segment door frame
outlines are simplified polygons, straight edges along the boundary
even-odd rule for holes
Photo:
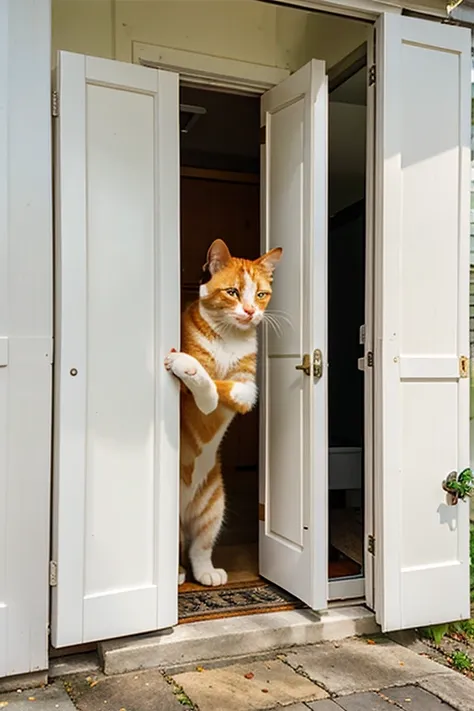
[[[32,112],[38,112],[44,123],[34,137],[34,152],[41,157],[41,175],[35,177],[36,195],[39,184],[45,192],[40,219],[36,221],[36,227],[40,226],[42,237],[40,243],[43,255],[49,255],[51,247],[52,189],[50,161],[44,152],[49,149],[52,120],[50,108],[50,60],[52,47],[51,26],[52,0],[43,0],[40,7],[31,0],[0,0],[0,14],[5,12],[9,22],[3,25],[5,37],[17,40],[3,45],[13,58],[13,47],[19,48],[17,53],[27,47],[30,58],[27,75],[20,74],[27,89],[22,93],[23,99],[7,104],[7,112],[25,115],[25,97],[29,98]],[[17,503],[25,498],[25,491],[30,490],[35,496],[35,522],[37,533],[28,545],[28,554],[25,559],[34,563],[36,585],[30,586],[30,593],[27,599],[15,593],[25,568],[19,561],[16,537],[11,535],[12,546],[8,548],[16,564],[8,581],[12,602],[21,602],[23,613],[23,626],[31,633],[23,636],[24,642],[19,651],[16,644],[6,669],[0,670],[6,676],[47,669],[48,665],[47,644],[48,640],[47,621],[49,586],[48,572],[50,557],[48,545],[50,534],[50,494],[50,475],[48,466],[42,465],[40,478],[31,479],[36,467],[30,467],[30,475],[23,480],[34,487],[23,488],[18,498],[9,498],[7,514],[22,528],[26,516],[31,529],[30,509],[26,506],[18,508]],[[372,0],[272,0],[276,3],[308,10],[323,11],[336,16],[355,19],[360,18],[373,21],[386,14],[401,14],[401,3]],[[48,300],[53,288],[52,270],[46,267],[35,282],[42,295]],[[15,183],[15,208],[30,202],[30,182]],[[412,3],[411,9],[438,22],[447,19],[447,12]],[[17,151],[19,142],[24,147],[22,136],[28,133],[21,123],[14,136],[3,136],[5,144]],[[42,412],[41,420],[49,422],[52,414],[52,398],[46,398],[38,406]],[[31,284],[25,279],[16,291],[24,299],[31,293]],[[51,437],[43,438],[37,445],[51,453]],[[42,21],[38,24],[37,17],[32,11],[33,6],[40,12]],[[38,495],[45,502],[40,512],[37,505]],[[25,41],[33,31],[34,43]],[[21,222],[21,233],[24,237],[24,224]],[[30,416],[31,404],[28,400],[28,412]],[[14,98],[18,97],[17,83]],[[25,163],[31,160],[31,153]],[[38,234],[38,228],[31,233]]]
[[[267,67],[258,64],[220,58],[193,52],[184,52],[167,49],[165,54],[160,46],[134,42],[132,61],[151,68],[174,71],[180,74],[180,85],[258,97],[291,74],[286,70],[277,70],[270,79]],[[373,556],[368,554],[367,545],[368,536],[372,534],[373,508],[373,491],[368,491],[369,486],[373,486],[373,441],[370,442],[370,456],[364,458],[364,533],[363,544],[364,558],[363,575],[356,577],[351,577],[328,580],[328,603],[345,600],[364,600],[370,607],[373,599],[372,588],[366,590],[368,580],[372,587],[373,576]],[[372,60],[372,50],[367,42],[359,46],[336,64],[328,72],[329,82],[338,86],[338,79],[347,80],[363,66],[369,67]],[[366,332],[373,334],[373,308],[367,308],[367,299],[373,292],[373,283],[366,292]],[[371,422],[373,413],[373,399],[365,407],[365,433],[364,452],[372,432],[367,432],[367,423]],[[366,230],[366,252],[369,252],[373,243],[372,229],[373,219],[367,219]],[[373,259],[368,259],[366,266],[366,283],[373,278]],[[366,166],[367,175],[374,170],[373,156],[367,149]],[[374,132],[371,145],[375,145],[375,125],[372,120],[369,130]],[[372,396],[372,387],[365,385],[365,396]],[[366,196],[367,211],[373,208],[372,200]],[[367,180],[367,190],[373,183],[373,174]],[[369,340],[363,350],[369,350]],[[369,109],[366,120],[369,121]],[[370,238],[368,232],[369,228],[371,232]]]

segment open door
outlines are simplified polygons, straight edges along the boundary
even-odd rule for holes
[[[261,575],[295,595],[314,609],[327,607],[327,461],[328,457],[326,375],[325,361],[327,349],[327,276],[327,80],[324,62],[313,60],[283,82],[263,95],[261,106],[261,126],[262,252],[277,246],[283,247],[284,255],[276,273],[270,310],[281,324],[276,333],[268,327],[263,333],[261,353],[261,434],[259,559]]]
[[[469,200],[470,178],[470,31],[438,23],[388,14],[377,24],[377,94],[376,237],[375,348],[374,359],[375,393],[375,520],[376,615],[384,631],[441,623],[469,617],[469,504],[462,502],[449,507],[441,483],[453,471],[458,473],[469,466],[469,382],[466,360],[469,355]]]
[[[59,56],[58,83],[59,115],[56,121],[56,330],[54,460],[52,644],[59,647],[169,627],[177,622],[179,434],[177,385],[164,370],[163,360],[170,347],[179,343],[179,283],[178,173],[179,167],[178,74],[63,52]]]

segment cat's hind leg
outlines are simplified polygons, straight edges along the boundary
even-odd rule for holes
[[[223,522],[225,507],[225,497],[220,465],[217,461],[198,491],[192,504],[192,517],[190,529],[190,537],[189,558],[195,580],[204,586],[215,586],[227,584],[227,572],[223,569],[215,568],[212,562],[212,556],[213,548]]]

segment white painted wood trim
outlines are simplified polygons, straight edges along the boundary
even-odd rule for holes
[[[50,4],[49,0],[0,0],[0,327],[1,347],[0,390],[0,677],[44,670],[48,665],[48,639],[47,635],[49,594],[48,577],[50,513],[52,292],[52,201],[51,177],[50,42],[51,27]]]
[[[215,87],[231,89],[247,93],[262,93],[283,81],[291,72],[281,68],[258,64],[166,47],[132,41],[132,62],[138,64],[179,73],[181,81],[185,82],[202,84]]]
[[[355,18],[366,19],[374,19],[383,14],[400,14],[404,8],[428,16],[443,18],[449,17],[447,11],[440,10],[415,3],[411,3],[408,8],[405,3],[391,2],[385,2],[377,0],[274,0],[274,2],[297,7]]]
[[[8,366],[8,351],[9,353],[8,344],[8,336],[0,336],[0,368]]]
[[[374,391],[374,367],[367,367],[367,354],[374,351],[374,287],[375,271],[374,254],[375,232],[374,178],[375,162],[375,86],[367,87],[367,110],[366,155],[366,196],[365,200],[366,210],[366,228],[365,247],[366,251],[365,272],[365,330],[364,359],[364,539],[363,543],[365,588],[366,602],[369,608],[374,609],[374,558],[368,549],[369,536],[374,536]],[[367,43],[367,69],[375,63],[375,33],[373,28]]]
[[[85,517],[85,470],[86,452],[81,434],[84,429],[86,401],[82,383],[87,377],[87,348],[85,338],[76,338],[76,329],[86,308],[86,292],[84,283],[79,279],[72,281],[74,273],[81,275],[86,268],[86,216],[82,208],[86,200],[86,163],[83,149],[76,150],[85,140],[85,119],[82,107],[85,100],[85,58],[80,55],[64,53],[56,73],[57,85],[62,105],[61,117],[55,121],[55,184],[56,188],[55,217],[56,274],[55,307],[56,311],[55,332],[57,351],[55,362],[54,411],[54,454],[52,556],[55,561],[59,561],[62,545],[69,545],[69,552],[58,578],[60,589],[54,587],[52,599],[52,638],[55,642],[58,594],[68,600],[68,630],[72,640],[82,639],[84,565],[75,563],[83,558],[83,550],[73,550],[68,541],[77,541],[75,532],[83,528]],[[63,492],[57,484],[58,473],[61,469],[63,460],[67,460],[71,474],[67,493]],[[64,116],[69,126],[73,120],[73,141],[60,141],[59,122]],[[63,381],[72,377],[64,371],[66,366],[77,369],[74,397],[64,389]],[[77,178],[73,185],[62,178],[58,161],[64,162]],[[65,265],[74,264],[73,272],[69,272],[72,288],[63,288],[62,281]],[[60,503],[65,493],[75,505],[61,508]],[[69,81],[62,82],[62,72],[68,72]],[[76,434],[67,438],[63,437],[63,430]],[[62,239],[63,230],[71,236],[67,241]],[[69,118],[70,105],[77,108],[71,112],[73,119]]]
[[[328,377],[328,159],[328,103],[328,79],[324,64],[312,59],[312,69],[316,76],[318,69],[326,74],[318,88],[317,96],[313,96],[314,108],[313,118],[315,127],[311,141],[311,150],[314,156],[311,178],[306,187],[311,193],[312,208],[310,232],[312,237],[310,248],[310,258],[304,266],[311,291],[308,300],[311,329],[310,339],[312,343],[308,352],[313,353],[315,348],[322,350],[323,370],[322,377],[312,383],[312,437],[311,468],[313,474],[310,487],[311,524],[314,552],[317,558],[313,571],[313,596],[316,601],[327,601],[321,609],[327,608],[328,586],[329,488]]]
[[[459,379],[459,359],[454,356],[427,357],[419,356],[407,356],[401,355],[399,361],[399,375],[402,380],[408,380],[412,379],[421,380],[430,380],[434,378],[441,378],[455,380]]]
[[[328,589],[328,601],[333,602],[343,600],[348,600],[363,599],[366,595],[366,581],[364,577],[359,577],[355,578],[346,578],[329,580]]]

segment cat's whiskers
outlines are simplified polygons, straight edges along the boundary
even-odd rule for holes
[[[272,310],[268,309],[265,313],[275,317],[276,318],[286,323],[293,329],[294,329],[294,327],[292,321],[290,317],[285,311],[279,310]]]
[[[273,315],[266,312],[263,321],[273,328],[274,332],[277,334],[275,335],[281,336],[283,331],[282,327],[281,326]]]

